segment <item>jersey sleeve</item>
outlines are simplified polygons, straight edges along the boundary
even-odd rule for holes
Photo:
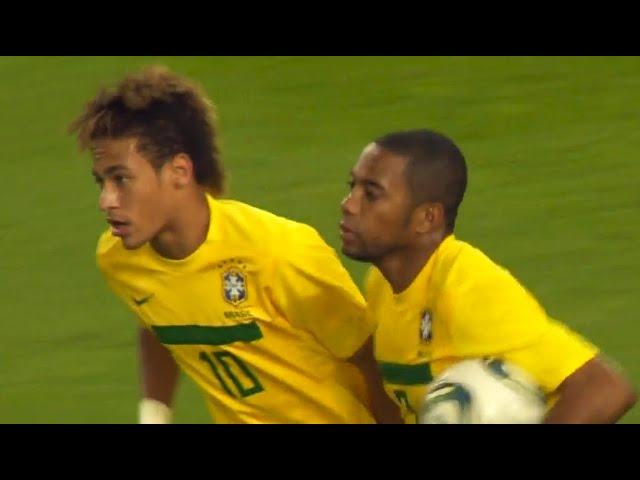
[[[569,375],[597,354],[596,347],[564,325],[550,318],[538,302],[508,271],[497,268],[488,274],[467,275],[468,280],[462,281],[457,285],[448,285],[447,293],[443,298],[443,308],[451,317],[449,336],[457,357],[498,356],[519,366],[531,374],[546,393],[552,393]]]
[[[298,225],[279,251],[275,253],[271,271],[271,288],[275,305],[293,325],[309,332],[327,349],[339,358],[350,358],[373,332],[373,323],[366,314],[365,302],[359,290],[342,264],[334,250],[329,247],[313,228],[302,225]]]
[[[503,356],[505,360],[510,361],[529,372],[547,394],[554,392],[562,382],[579,368],[598,354],[598,348],[578,334],[559,322],[549,319],[545,334],[536,341],[519,349],[506,352]]]

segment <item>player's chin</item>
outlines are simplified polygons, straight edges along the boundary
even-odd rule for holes
[[[147,242],[147,238],[142,238],[134,234],[130,234],[121,237],[122,243],[126,250],[134,250],[139,248]]]
[[[344,255],[353,260],[365,262],[370,261],[370,257],[365,250],[357,246],[343,241],[341,250]]]

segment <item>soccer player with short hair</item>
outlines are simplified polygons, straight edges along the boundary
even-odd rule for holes
[[[391,133],[366,146],[351,173],[350,191],[342,203],[342,251],[351,258],[373,263],[367,278],[366,295],[371,315],[377,324],[375,336],[375,354],[380,366],[388,393],[401,407],[405,422],[414,423],[430,380],[464,358],[495,357],[512,362],[530,373],[548,396],[549,409],[545,421],[549,423],[605,423],[617,421],[635,402],[635,395],[629,383],[603,359],[594,345],[549,316],[532,295],[505,269],[495,263],[479,250],[454,236],[455,219],[467,185],[467,168],[463,154],[449,138],[427,129]]]
[[[100,188],[99,205],[111,227],[99,238],[96,261],[110,287],[141,321],[139,344],[143,396],[139,409],[141,423],[169,423],[179,367],[201,388],[215,423],[368,423],[400,420],[396,409],[382,408],[387,401],[372,353],[371,336],[375,325],[365,316],[365,301],[337,256],[313,228],[236,201],[218,199],[225,184],[212,105],[198,85],[163,68],[151,67],[127,76],[113,88],[100,90],[69,128],[78,135],[80,148],[92,150],[93,174]]]

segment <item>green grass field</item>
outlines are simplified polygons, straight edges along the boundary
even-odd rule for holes
[[[73,139],[65,134],[66,126],[100,85],[117,79],[125,72],[148,63],[162,63],[201,82],[218,106],[223,152],[230,175],[230,196],[316,226],[332,245],[338,247],[339,202],[346,191],[347,174],[365,144],[382,133],[403,128],[431,127],[451,135],[466,153],[471,181],[458,223],[457,236],[477,245],[513,272],[538,296],[549,312],[587,336],[618,362],[640,388],[639,276],[640,136],[637,106],[640,102],[640,58],[413,58],[337,57],[116,58],[0,57],[0,143],[3,192],[0,207],[0,323],[0,422],[89,423],[135,422],[138,394],[134,320],[105,286],[93,263],[95,242],[105,223],[97,208],[97,190],[90,175],[90,160],[78,154]],[[177,399],[176,422],[209,422],[200,394],[185,377]],[[360,283],[365,266],[345,261],[356,280]],[[634,408],[622,422],[640,423],[640,407]]]

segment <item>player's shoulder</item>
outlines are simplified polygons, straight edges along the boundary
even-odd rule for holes
[[[219,209],[224,217],[224,223],[233,230],[242,231],[246,238],[256,237],[263,243],[276,245],[279,249],[302,247],[300,248],[311,246],[320,248],[327,247],[326,243],[317,230],[308,224],[291,219],[237,200],[218,200]]]
[[[215,202],[219,209],[226,219],[240,219],[247,217],[264,221],[276,221],[277,217],[278,216],[268,211],[241,201],[233,199],[224,199],[216,199]]]
[[[506,268],[493,260],[481,250],[468,243],[457,240],[458,249],[455,257],[451,262],[443,283],[442,298],[451,305],[466,306],[472,309],[480,309],[503,312],[507,310],[511,311],[528,312],[541,318],[545,315],[543,308],[532,293]]]
[[[467,242],[452,237],[448,239],[444,251],[438,253],[438,261],[430,284],[431,288],[438,291],[438,296],[452,304],[475,304],[484,299],[487,305],[498,293],[502,299],[510,298],[512,302],[527,295],[526,290],[510,271],[495,261],[479,248]]]
[[[486,253],[479,248],[465,241],[463,241],[451,236],[447,241],[445,250],[439,259],[439,267],[447,273],[447,277],[458,284],[462,283],[470,285],[508,279],[511,275],[508,270],[489,257]]]
[[[262,228],[261,233],[272,233],[277,234],[292,229],[299,228],[303,225],[295,221],[267,210],[236,200],[227,199],[217,200],[221,214],[224,216],[224,222],[232,224],[241,224],[246,227],[251,229]]]

